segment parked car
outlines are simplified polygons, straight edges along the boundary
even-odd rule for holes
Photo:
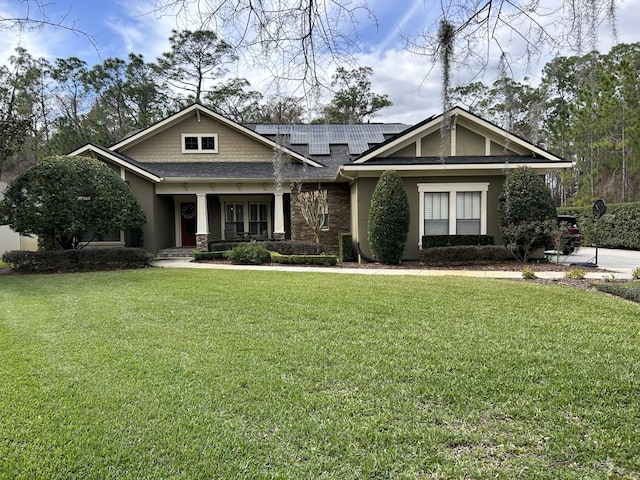
[[[562,254],[567,255],[574,252],[581,244],[583,238],[579,230],[576,217],[571,215],[558,215],[557,222],[561,237],[560,245]],[[549,245],[548,250],[555,250],[555,245]]]

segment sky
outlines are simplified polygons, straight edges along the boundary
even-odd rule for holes
[[[153,14],[153,0],[40,0],[46,7],[46,15],[50,20],[89,34],[94,41],[63,28],[47,28],[10,33],[0,32],[0,61],[5,62],[17,46],[25,47],[34,57],[43,57],[51,60],[73,56],[81,58],[91,65],[109,57],[125,58],[130,53],[142,54],[146,61],[153,61],[169,48],[169,38],[172,30],[181,28],[175,17]],[[373,68],[372,91],[388,95],[394,106],[382,110],[372,121],[413,124],[441,111],[441,71],[423,58],[406,51],[403,36],[414,34],[434,22],[434,5],[441,5],[434,0],[367,0],[376,17],[376,26],[366,15],[359,15],[360,50],[356,64]],[[603,26],[599,33],[597,48],[604,53],[615,43],[640,43],[640,0],[618,1],[616,31],[616,38],[608,26]],[[273,80],[266,71],[239,64],[234,74],[247,78],[254,89],[269,95],[275,93]],[[0,19],[24,15],[26,6],[31,5],[30,17],[40,19],[40,12],[35,8],[36,0],[0,0]],[[453,80],[454,85],[469,83],[471,79],[492,83],[497,74],[494,60],[484,72],[477,68],[455,70]],[[541,57],[530,60],[529,64],[512,63],[514,76],[519,80],[526,75],[534,85],[539,80],[542,67],[551,57]],[[520,39],[510,37],[513,41],[509,48],[517,49]],[[506,46],[509,34],[505,31],[502,37]],[[541,0],[553,3],[557,5],[557,0]],[[190,29],[195,30],[198,26],[192,25]]]

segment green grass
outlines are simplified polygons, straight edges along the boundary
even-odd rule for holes
[[[0,478],[64,479],[252,478],[425,479],[478,478],[592,479],[640,478],[640,305],[593,291],[488,279],[399,277],[241,271],[147,269],[132,271],[66,275],[0,275]]]

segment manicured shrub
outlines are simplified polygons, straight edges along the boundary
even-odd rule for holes
[[[636,302],[640,302],[640,288],[627,286],[623,283],[610,282],[606,283],[600,283],[596,284],[596,289],[603,292],[607,293],[629,300]]]
[[[10,183],[0,204],[0,217],[16,231],[24,235],[35,235],[52,248],[78,249],[83,242],[98,239],[115,231],[124,230],[135,232],[131,241],[141,245],[141,227],[146,221],[145,215],[129,187],[115,171],[99,160],[81,157],[49,157],[38,162]]]
[[[421,250],[419,256],[420,262],[429,265],[452,265],[482,263],[493,262],[514,261],[515,259],[512,253],[503,246],[488,245],[484,246],[466,246],[436,247]]]
[[[521,167],[509,172],[505,180],[499,199],[499,214],[500,224],[504,226],[510,223],[516,223],[542,221],[556,218],[556,209],[550,191],[543,178],[532,169],[527,167]]]
[[[526,267],[522,269],[522,278],[526,280],[531,280],[536,278],[536,276],[535,274],[530,268]]]
[[[634,268],[631,274],[633,279],[640,279],[640,267],[635,267],[637,268]]]
[[[264,245],[267,250],[277,252],[283,254],[297,254],[301,255],[310,254],[318,254],[318,247],[321,253],[325,250],[323,247],[311,242],[304,242],[288,240],[257,240],[254,242]],[[239,246],[247,245],[247,242],[243,241],[211,241],[208,245],[209,251],[229,251]]]
[[[468,245],[476,246],[489,245],[495,245],[494,238],[492,235],[426,235],[422,237],[422,249],[437,247]]]
[[[33,272],[44,273],[67,272],[113,270],[139,268],[147,266],[151,256],[142,249],[136,248],[86,248],[77,250],[41,251],[36,252],[18,251],[7,252],[3,256],[3,261],[12,264],[14,269],[21,272]]]
[[[351,262],[355,260],[353,240],[351,233],[340,233],[339,236],[339,255],[340,261],[345,262]]]
[[[262,242],[252,242],[243,244],[237,246],[227,253],[227,257],[233,264],[248,264],[257,265],[266,263],[271,260],[270,254]]]
[[[556,208],[549,190],[543,178],[532,169],[527,167],[521,167],[509,172],[505,180],[499,199],[499,218],[505,246],[510,249],[518,260],[526,262],[530,252],[538,248],[542,248],[551,241],[551,233],[556,226]]]
[[[227,258],[227,251],[212,251],[206,252],[194,251],[194,260],[196,261],[219,260],[223,260]]]
[[[325,251],[324,247],[311,242],[304,242],[288,240],[286,241],[266,241],[262,242],[267,250],[285,255],[316,255]]]
[[[336,265],[338,258],[334,255],[283,255],[276,252],[271,252],[271,260],[275,263],[281,264],[300,265],[302,264],[307,265]]]
[[[368,238],[373,256],[380,262],[386,264],[399,264],[401,260],[408,234],[410,218],[408,199],[401,178],[393,171],[385,171],[381,176],[372,195],[368,221]]]
[[[574,279],[584,279],[586,274],[586,270],[578,268],[574,268],[569,270],[565,273],[565,278]]]

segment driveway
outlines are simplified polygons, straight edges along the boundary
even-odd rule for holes
[[[597,265],[599,269],[615,272],[626,273],[630,274],[635,268],[640,267],[640,251],[598,248],[597,255]],[[587,264],[596,263],[596,249],[593,247],[581,247],[578,251],[568,256],[560,255],[560,262],[567,265],[587,263]],[[555,261],[555,256],[549,260]]]

